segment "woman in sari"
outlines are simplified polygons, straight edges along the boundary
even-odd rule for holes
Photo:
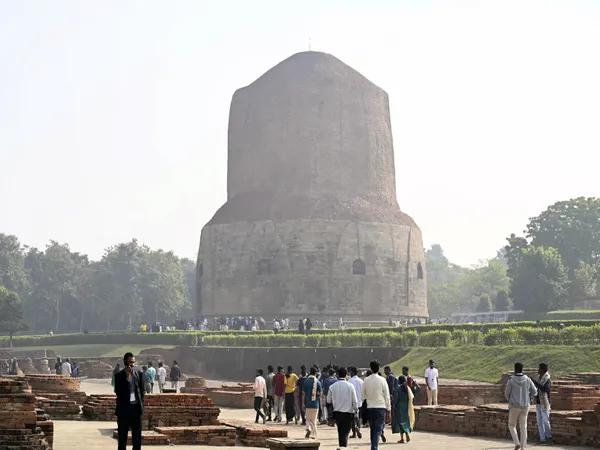
[[[410,442],[410,434],[412,431],[414,425],[415,417],[413,403],[414,395],[411,389],[407,385],[407,381],[405,376],[401,375],[398,379],[398,385],[394,391],[393,395],[394,409],[394,414],[392,418],[392,433],[400,433],[400,439],[398,443]],[[404,439],[404,435],[406,435],[406,442]]]

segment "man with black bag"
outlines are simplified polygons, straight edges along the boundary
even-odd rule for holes
[[[114,391],[116,395],[116,408],[115,413],[117,417],[118,431],[118,450],[126,450],[127,440],[129,429],[131,429],[133,450],[140,450],[142,438],[141,431],[141,418],[143,413],[144,403],[144,392],[142,374],[135,366],[135,358],[132,353],[127,352],[123,358],[125,368],[115,375],[115,380]]]

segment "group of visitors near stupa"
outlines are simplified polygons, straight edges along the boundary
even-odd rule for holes
[[[438,405],[438,383],[439,373],[434,361],[430,360],[424,374],[425,384],[423,389],[410,374],[408,367],[402,367],[402,375],[396,377],[389,366],[384,367],[384,374],[380,374],[380,362],[372,361],[369,369],[362,373],[355,367],[324,367],[321,371],[316,364],[308,369],[303,365],[298,376],[289,365],[286,371],[279,365],[276,372],[272,366],[268,366],[266,375],[262,369],[258,369],[254,384],[254,406],[256,424],[261,418],[264,424],[269,421],[301,424],[306,427],[306,438],[317,439],[317,425],[337,426],[339,449],[347,448],[349,439],[362,438],[361,428],[368,425],[372,450],[377,450],[380,441],[386,442],[385,425],[390,423],[392,434],[399,434],[398,443],[409,443],[415,420],[415,415],[413,402],[416,394],[425,388],[428,405]],[[505,395],[509,405],[508,427],[516,450],[524,449],[527,445],[527,417],[531,401],[535,402],[540,444],[550,443],[552,439],[550,424],[550,395],[551,383],[547,365],[540,363],[537,378],[533,380],[523,373],[523,363],[515,363],[514,372],[506,386]]]
[[[347,448],[349,439],[362,439],[361,428],[368,425],[372,450],[377,450],[379,441],[386,442],[385,429],[386,422],[391,424],[392,433],[400,433],[399,443],[410,442],[410,436],[415,420],[413,401],[415,395],[422,389],[410,374],[408,367],[403,367],[401,376],[396,377],[389,366],[384,367],[384,376],[380,374],[380,362],[372,361],[364,373],[355,367],[340,367],[326,366],[321,370],[316,364],[307,369],[304,365],[300,367],[300,375],[296,374],[290,365],[285,372],[281,365],[276,370],[269,365],[266,375],[262,369],[258,369],[254,384],[255,397],[254,408],[256,413],[255,422],[261,420],[265,423],[270,421],[301,424],[306,427],[306,438],[317,439],[318,425],[337,426],[339,448]],[[428,369],[427,388],[429,401],[433,402],[437,397],[437,371],[432,360]]]

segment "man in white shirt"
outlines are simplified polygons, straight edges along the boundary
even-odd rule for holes
[[[256,412],[255,424],[259,422],[259,417],[263,419],[263,423],[265,423],[265,415],[261,411],[262,405],[264,400],[267,396],[267,391],[266,382],[263,376],[263,369],[257,369],[257,375],[255,379],[254,386],[254,409]]]
[[[354,386],[357,397],[359,412],[355,414],[352,426],[352,434],[349,438],[355,438],[358,436],[359,440],[362,438],[362,434],[360,430],[361,426],[360,409],[362,405],[363,401],[362,396],[362,387],[364,383],[362,379],[358,377],[358,371],[356,367],[352,366],[349,367],[350,377],[349,382]]]
[[[357,397],[354,386],[346,380],[347,371],[344,367],[338,368],[338,381],[330,386],[327,396],[327,403],[332,403],[334,417],[338,431],[338,440],[339,446],[338,450],[343,448],[347,448],[348,444],[348,437],[351,430],[355,414],[358,409],[358,404]]]
[[[424,375],[427,386],[427,393],[428,405],[438,405],[438,380],[439,374],[437,369],[433,360],[429,360],[429,367],[425,371]]]
[[[71,373],[72,369],[69,358],[68,358],[62,363],[61,370],[61,374],[64,376],[71,376]]]
[[[386,379],[379,375],[380,363],[375,360],[370,363],[372,374],[364,380],[362,391],[362,397],[367,403],[367,410],[370,432],[371,450],[377,450],[379,438],[383,432],[385,424],[386,414],[391,412],[391,403],[389,389]]]
[[[159,392],[163,394],[164,386],[165,386],[167,373],[162,361],[158,362],[157,378],[158,376]]]

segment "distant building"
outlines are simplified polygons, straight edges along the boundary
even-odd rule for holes
[[[202,230],[197,269],[197,316],[306,316],[350,320],[382,320],[428,316],[425,260],[420,229],[411,218],[400,210],[396,199],[394,155],[387,94],[359,73],[331,55],[318,52],[306,52],[293,55],[267,72],[251,84],[235,92],[230,108],[228,146],[228,200]],[[401,171],[415,170],[400,162]]]

